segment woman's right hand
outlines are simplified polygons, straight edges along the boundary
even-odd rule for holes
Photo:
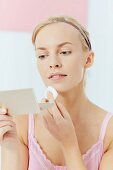
[[[9,113],[7,108],[0,107],[0,143],[1,145],[12,149],[13,148],[17,147],[18,141],[17,133],[16,129],[16,125],[14,121],[13,120],[13,115],[10,114],[12,113]]]

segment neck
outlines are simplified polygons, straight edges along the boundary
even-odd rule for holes
[[[69,113],[71,117],[74,122],[78,120],[77,119],[84,115],[84,112],[87,112],[87,110],[89,107],[89,101],[85,94],[84,89],[82,85],[78,86],[80,87],[75,87],[75,88],[68,91],[67,93],[67,90],[65,94],[65,92],[61,93],[60,94],[57,99],[57,100],[63,104]]]

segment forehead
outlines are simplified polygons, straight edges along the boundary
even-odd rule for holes
[[[53,23],[46,26],[39,31],[36,37],[35,45],[37,46],[40,45],[56,45],[61,43],[62,42],[69,42],[67,41],[74,43],[72,44],[79,42],[80,42],[79,31],[71,25],[67,23],[61,22],[57,23]]]

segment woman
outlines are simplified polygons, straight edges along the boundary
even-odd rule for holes
[[[84,89],[85,73],[87,69],[92,66],[94,58],[94,54],[91,48],[88,32],[73,18],[66,16],[60,16],[56,17],[52,17],[38,25],[33,32],[32,40],[35,47],[37,60],[37,67],[45,85],[54,87],[58,91],[58,96],[56,100],[54,100],[52,94],[48,94],[49,100],[44,99],[44,102],[53,101],[53,106],[46,110],[42,111],[42,114],[33,114],[18,116],[11,115],[7,109],[1,109],[0,122],[0,133],[1,143],[3,146],[3,170],[13,170],[17,169],[28,170],[67,170],[107,170],[105,169],[113,170],[113,119],[112,114],[107,112],[90,101],[86,95]]]

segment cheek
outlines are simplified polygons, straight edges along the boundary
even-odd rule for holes
[[[83,77],[84,71],[83,67],[76,66],[78,67],[74,68],[73,67],[72,73],[72,77],[77,80],[80,81]]]
[[[46,68],[45,70],[46,67],[44,67],[44,64],[43,64],[39,62],[38,61],[37,66],[38,71],[42,78],[45,77],[43,76],[47,74]]]
[[[83,79],[84,72],[84,68],[81,60],[80,59],[78,60],[74,60],[72,64],[70,65],[69,70],[70,75],[72,79],[79,82],[80,81]]]
[[[49,73],[47,69],[47,64],[41,63],[37,63],[37,68],[43,82],[47,87],[48,85],[48,78],[47,78]]]

